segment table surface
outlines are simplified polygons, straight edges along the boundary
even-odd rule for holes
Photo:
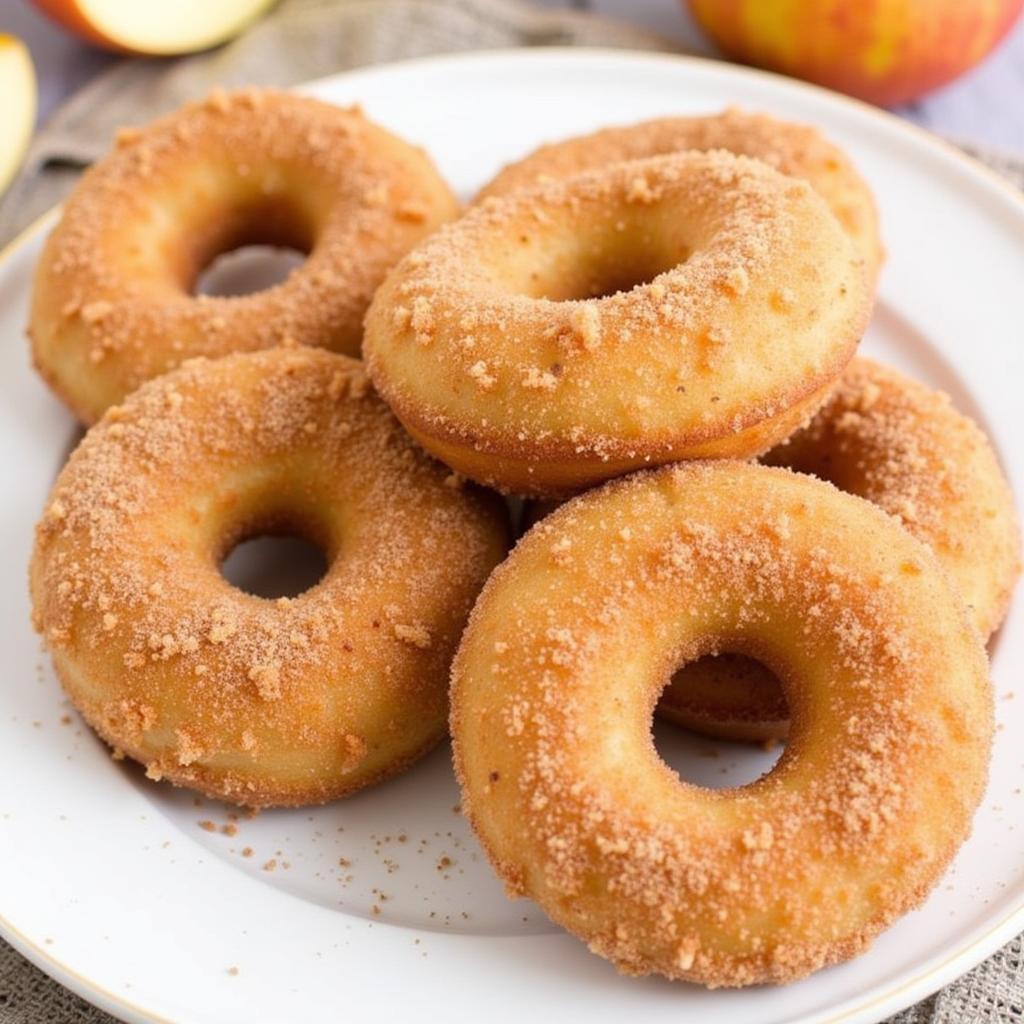
[[[1024,18],[1008,38],[984,64],[951,85],[918,102],[899,109],[899,113],[927,128],[966,141],[1024,154]],[[86,46],[50,23],[25,0],[0,0],[0,31],[13,33],[24,39],[32,50],[40,83],[40,116],[42,120],[70,93],[117,59]],[[587,9],[647,27],[679,42],[686,50],[711,55],[715,51],[701,35],[679,0],[539,0],[542,6]]]

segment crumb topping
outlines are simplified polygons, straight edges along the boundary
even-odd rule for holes
[[[312,349],[280,350],[212,361],[196,360],[148,384],[90,431],[61,473],[38,531],[32,571],[36,618],[66,686],[99,732],[158,773],[248,804],[288,796],[283,765],[290,759],[322,765],[296,786],[324,786],[323,799],[359,765],[368,771],[407,759],[441,735],[448,661],[477,590],[502,552],[505,524],[498,506],[473,488],[447,486],[447,471],[416,448],[372,391],[358,362]],[[266,600],[234,589],[216,570],[221,559],[246,536],[284,531],[306,535],[324,547],[330,565],[323,581],[294,599]]]
[[[764,461],[816,475],[879,506],[931,547],[961,590],[981,635],[986,637],[999,625],[1020,567],[1020,537],[1013,497],[989,442],[978,426],[952,406],[949,396],[872,361],[858,358],[850,365],[833,394],[805,428],[767,455]]]
[[[138,130],[120,134],[118,148],[90,169],[67,202],[42,259],[32,319],[35,356],[45,374],[88,422],[97,418],[109,400],[193,356],[214,356],[287,344],[305,344],[358,353],[363,315],[377,286],[391,266],[423,236],[458,210],[455,201],[425,155],[365,119],[357,109],[345,109],[288,93],[251,89],[213,94],[217,99],[190,104]],[[278,285],[249,295],[227,297],[190,294],[199,274],[218,254],[255,241],[308,250],[307,260]]]
[[[658,157],[589,172],[567,181],[544,181],[525,191],[486,200],[433,235],[401,263],[378,293],[367,317],[364,351],[369,375],[405,424],[446,443],[523,459],[590,461],[666,457],[682,446],[729,438],[775,420],[817,391],[845,365],[863,328],[870,303],[861,265],[824,205],[806,184],[783,177],[755,160],[715,151]],[[658,227],[668,217],[679,227],[670,237]],[[792,307],[777,301],[782,293],[794,296]],[[637,198],[636,181],[646,182],[642,202]]]
[[[628,973],[659,972],[717,986],[789,981],[854,954],[889,922],[921,901],[962,841],[983,788],[992,724],[985,656],[930,553],[879,509],[808,477],[777,469],[722,462],[683,465],[625,478],[573,500],[535,526],[490,580],[474,612],[454,668],[452,727],[465,807],[509,891],[538,899],[551,915]],[[683,782],[657,758],[649,733],[653,706],[675,664],[736,644],[765,661],[783,680],[795,715],[792,736],[777,767],[760,781],[737,789],[710,791]],[[551,558],[555,550],[573,552],[572,561]]]

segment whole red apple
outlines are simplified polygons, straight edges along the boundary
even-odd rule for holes
[[[734,59],[815,82],[881,105],[894,105],[908,101],[951,81],[981,61],[1009,30],[1024,6],[1024,0],[686,0],[696,20],[726,54]]]

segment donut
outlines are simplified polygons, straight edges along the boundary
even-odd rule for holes
[[[60,398],[88,425],[142,383],[190,358],[266,348],[293,341],[358,356],[362,319],[373,293],[389,269],[424,236],[457,212],[457,203],[425,154],[365,119],[357,109],[343,109],[312,99],[269,90],[248,89],[231,93],[219,91],[141,129],[119,132],[116,148],[83,176],[46,244],[34,278],[29,330],[36,367]],[[279,284],[241,297],[193,295],[199,274],[219,254],[254,243],[289,246],[307,253],[306,261]]]
[[[453,666],[451,725],[463,807],[510,895],[534,898],[550,916],[627,974],[657,974],[714,987],[789,982],[862,952],[882,929],[923,901],[968,833],[985,784],[993,730],[992,698],[984,647],[931,550],[876,506],[804,474],[750,463],[724,461],[660,467],[607,484],[569,502],[533,529],[491,577],[475,605]],[[683,780],[659,758],[651,737],[651,713],[675,665],[719,648],[757,657],[781,678],[792,714],[790,740],[775,768],[752,784],[711,791]]]
[[[415,447],[368,384],[360,362],[319,349],[295,348],[193,360],[142,387],[93,426],[58,477],[37,534],[30,570],[34,625],[42,633],[66,693],[90,725],[116,750],[147,766],[145,774],[246,806],[301,805],[333,799],[397,773],[431,747],[446,731],[448,667],[474,597],[506,548],[506,515],[497,498],[464,485]],[[218,571],[219,562],[240,540],[263,534],[301,535],[321,546],[330,564],[321,582],[294,598],[266,599],[235,589]]]
[[[478,195],[476,201],[508,193],[546,177],[563,178],[618,161],[650,157],[688,150],[722,150],[761,160],[786,175],[805,180],[820,194],[862,254],[869,279],[874,281],[884,257],[873,194],[846,154],[812,127],[730,107],[717,115],[662,118],[631,125],[614,127],[540,147],[522,159],[505,167]]]
[[[509,494],[562,496],[645,465],[694,458],[756,456],[787,436],[820,404],[852,356],[870,313],[871,298],[861,262],[852,244],[811,187],[742,156],[693,152],[619,164],[486,200],[424,242],[389,274],[367,312],[364,355],[372,381],[405,426],[424,447],[463,475]]]
[[[952,406],[948,396],[868,359],[856,358],[844,374],[840,385],[808,426],[765,456],[765,462],[817,476],[872,502],[896,518],[914,535],[930,546],[967,605],[969,617],[985,640],[1001,625],[1020,566],[1020,537],[1012,494],[987,437],[975,423]],[[661,716],[699,732],[733,739],[766,740],[786,735],[786,702],[778,680],[763,665],[733,654],[684,667],[664,693],[659,706]]]

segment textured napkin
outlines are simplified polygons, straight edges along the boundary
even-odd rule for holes
[[[287,0],[241,38],[215,51],[171,61],[138,59],[124,60],[67,101],[35,139],[22,174],[0,207],[0,245],[64,196],[82,169],[105,152],[117,127],[140,123],[209,91],[212,87],[251,84],[285,86],[354,67],[440,53],[519,46],[582,45],[671,50],[672,44],[647,32],[575,12],[535,10],[512,0]],[[1017,1024],[1024,1019],[1024,944],[1019,937],[983,964],[936,995],[892,1018],[889,1024]],[[110,1024],[114,1020],[55,983],[0,940],[0,1024]],[[1024,160],[974,149],[972,153],[1024,188]]]

